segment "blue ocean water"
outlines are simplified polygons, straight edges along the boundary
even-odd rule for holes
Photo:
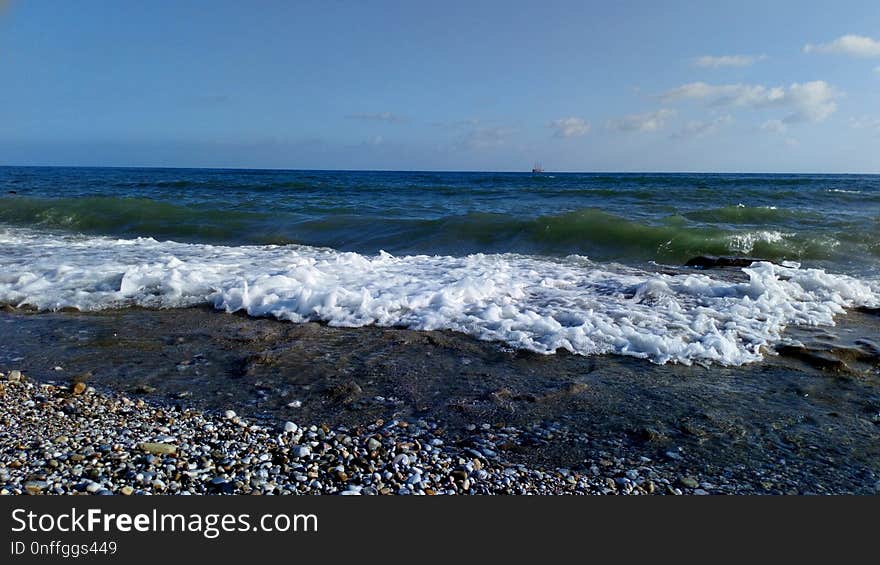
[[[0,224],[121,237],[148,236],[163,240],[239,245],[296,243],[364,253],[449,254],[512,252],[559,256],[578,253],[599,261],[679,263],[699,254],[742,255],[774,260],[792,260],[854,273],[876,272],[880,258],[880,176],[875,175],[516,173],[388,172],[2,167],[0,177]]]
[[[470,173],[58,168],[6,168],[0,169],[0,304],[18,308],[99,310],[131,307],[180,308],[201,305],[294,322],[317,321],[348,327],[373,325],[455,331],[548,355],[561,349],[583,355],[611,353],[645,358],[655,362],[743,364],[760,360],[768,348],[786,340],[786,328],[828,326],[852,307],[880,308],[880,176],[834,175]],[[750,258],[742,268],[717,271],[681,267],[697,255],[731,255]]]

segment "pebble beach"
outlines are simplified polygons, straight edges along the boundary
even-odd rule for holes
[[[98,390],[75,379],[65,386],[34,382],[16,369],[0,375],[0,494],[63,495],[146,495],[241,494],[264,495],[315,494],[344,495],[562,494],[712,494],[749,492],[748,485],[714,482],[706,477],[669,474],[647,457],[614,457],[614,440],[603,439],[609,446],[608,456],[586,461],[577,469],[552,468],[514,463],[504,453],[551,441],[587,441],[591,438],[573,438],[565,428],[551,424],[526,428],[470,425],[467,438],[448,438],[440,422],[429,420],[379,420],[369,425],[352,428],[290,422],[257,425],[231,411],[213,413],[176,407]],[[681,458],[670,451],[669,459]]]

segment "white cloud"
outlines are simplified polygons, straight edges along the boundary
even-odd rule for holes
[[[762,54],[758,56],[746,55],[733,55],[713,56],[707,55],[699,57],[694,60],[694,64],[699,67],[708,68],[735,67],[747,67],[768,57]]]
[[[874,39],[870,37],[851,34],[846,34],[830,42],[821,44],[806,44],[802,50],[806,53],[818,52],[821,53],[834,53],[860,57],[880,57],[880,41]]]
[[[874,72],[880,74],[880,66],[877,66],[873,68]]]
[[[591,124],[587,122],[582,118],[576,117],[568,117],[552,121],[548,126],[556,130],[554,136],[564,138],[579,137],[588,133],[591,129]]]
[[[701,137],[713,134],[720,128],[734,122],[733,117],[728,114],[724,114],[711,120],[704,121],[698,120],[694,120],[686,122],[679,131],[675,133],[672,137],[677,138],[684,138]]]
[[[783,118],[784,123],[811,122],[823,121],[838,109],[835,100],[839,94],[833,87],[824,81],[812,81],[804,83],[794,83],[787,87],[769,87],[762,85],[734,84],[722,85],[712,85],[702,82],[688,83],[671,90],[664,94],[662,98],[667,102],[690,99],[702,101],[712,106],[733,106],[757,108],[783,107],[789,109],[790,113]]]
[[[377,113],[362,113],[350,114],[345,118],[370,121],[382,121],[390,123],[398,123],[407,121],[405,117],[389,112],[381,112]]]
[[[370,145],[374,146],[384,144],[384,137],[379,135],[369,137],[365,141],[365,145]]]
[[[760,127],[761,130],[771,133],[785,133],[788,128],[787,124],[781,120],[777,119],[773,119],[764,122]]]
[[[661,109],[654,112],[628,115],[621,118],[607,121],[607,128],[625,132],[649,132],[656,131],[663,128],[666,120],[674,115],[676,111],[669,109]]]
[[[706,101],[712,105],[723,106],[727,105],[740,106],[754,106],[771,104],[784,98],[785,94],[784,88],[778,87],[769,88],[762,85],[731,84],[727,85],[711,85],[704,82],[694,82],[682,85],[665,93],[662,98],[668,102],[685,99],[697,99]]]
[[[824,81],[811,81],[813,82],[791,84],[786,95],[786,100],[795,108],[795,112],[784,119],[788,123],[793,123],[803,121],[815,122],[824,120],[836,111],[837,105],[834,100],[838,95],[834,88]]]

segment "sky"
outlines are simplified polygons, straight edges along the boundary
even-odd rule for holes
[[[880,172],[880,3],[876,0],[823,2],[778,0],[702,1],[387,1],[153,0],[149,2],[81,0],[0,0],[0,164],[414,170],[529,170],[536,160],[552,171],[867,172]]]

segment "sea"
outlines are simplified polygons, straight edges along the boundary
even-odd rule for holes
[[[200,306],[299,323],[314,321],[342,327],[382,326],[458,332],[508,348],[551,354],[563,351],[578,355],[626,355],[658,363],[741,365],[760,361],[773,347],[786,342],[788,327],[830,327],[851,308],[880,308],[880,175],[430,172],[116,168],[0,167],[0,304],[16,309],[93,311],[132,308],[174,309]],[[747,258],[743,265],[724,269],[702,269],[684,266],[691,258],[708,255]]]

